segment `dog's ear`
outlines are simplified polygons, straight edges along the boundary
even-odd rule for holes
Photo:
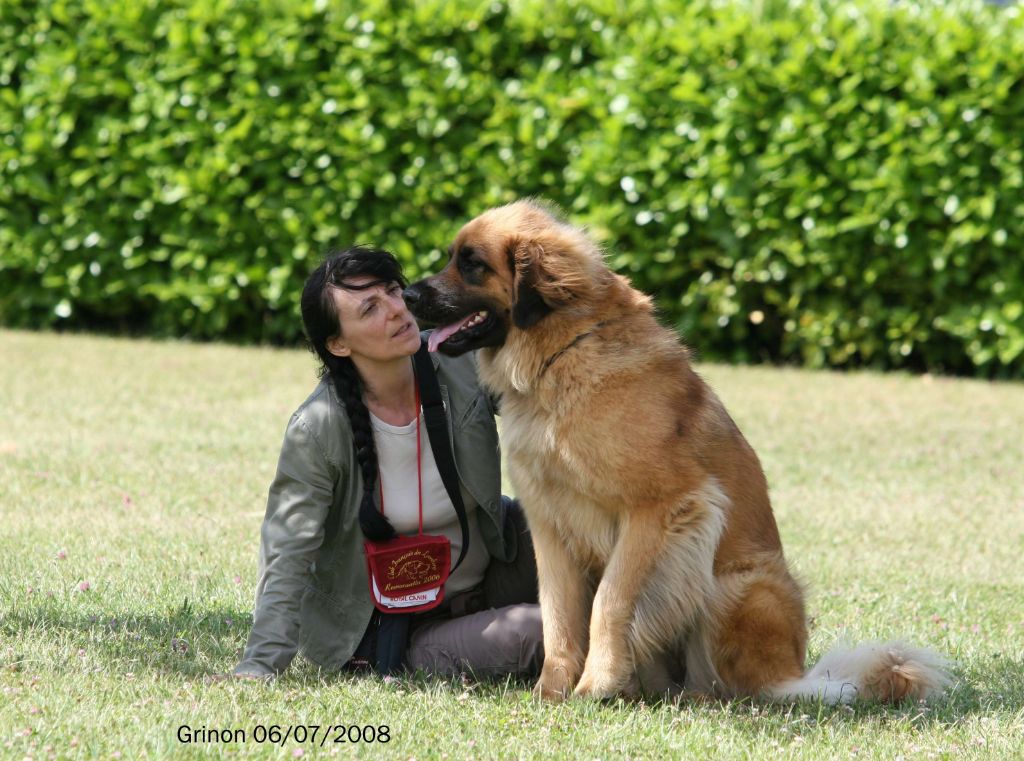
[[[555,236],[542,233],[531,237],[519,236],[510,241],[508,251],[509,262],[513,270],[513,295],[512,318],[517,328],[524,329],[531,327],[556,309],[571,303],[576,296],[571,289],[576,279],[569,273],[559,241]]]
[[[509,241],[507,253],[513,272],[512,316],[514,324],[521,329],[529,328],[555,310],[589,298],[592,294],[593,282],[597,274],[586,253],[580,250],[578,242],[550,229],[530,236],[517,236]]]
[[[547,304],[533,285],[531,273],[527,273],[526,277],[520,278],[514,290],[514,302],[512,310],[512,319],[516,327],[524,330],[531,327],[553,311],[552,307]]]

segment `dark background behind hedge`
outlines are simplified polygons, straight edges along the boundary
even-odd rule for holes
[[[1018,378],[1024,375],[1024,24],[1019,8],[872,2],[532,2],[517,3],[198,0],[5,0],[0,6],[0,323],[20,327],[59,327],[290,344],[300,339],[297,299],[305,276],[328,247],[364,241],[394,249],[412,277],[438,269],[448,242],[463,222],[488,207],[532,194],[556,201],[607,245],[610,264],[656,296],[663,320],[678,328],[703,358],[931,370]]]

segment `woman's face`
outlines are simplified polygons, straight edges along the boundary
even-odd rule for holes
[[[402,287],[397,283],[375,285],[364,290],[353,290],[342,288],[331,288],[341,328],[340,334],[327,342],[328,350],[335,355],[375,361],[386,361],[415,354],[420,345],[420,337],[415,320],[408,310],[402,297]],[[375,280],[370,276],[357,276],[348,281],[351,285],[362,286]]]

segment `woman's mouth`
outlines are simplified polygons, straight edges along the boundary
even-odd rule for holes
[[[393,338],[402,336],[406,334],[410,330],[412,326],[412,322],[407,322],[399,329],[393,334]]]

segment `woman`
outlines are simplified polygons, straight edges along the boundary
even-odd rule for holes
[[[282,673],[298,650],[326,671],[370,665],[383,674],[405,667],[446,675],[469,671],[481,676],[536,675],[542,662],[542,640],[532,548],[519,507],[501,496],[499,450],[490,397],[477,385],[474,359],[431,355],[441,389],[468,526],[466,557],[447,579],[443,606],[425,613],[397,615],[377,612],[371,599],[363,545],[364,535],[377,539],[390,533],[415,534],[419,524],[418,489],[422,495],[423,532],[448,536],[454,563],[461,553],[463,537],[453,504],[438,473],[430,445],[416,449],[416,429],[422,419],[412,358],[420,348],[421,336],[401,296],[405,282],[397,260],[389,253],[359,246],[331,254],[307,279],[300,303],[309,346],[321,360],[320,385],[290,418],[262,526],[259,571],[253,627],[235,676],[260,678]]]

